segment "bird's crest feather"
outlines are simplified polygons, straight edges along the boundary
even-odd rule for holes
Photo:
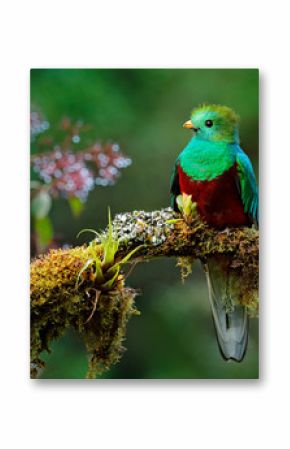
[[[202,103],[202,104],[192,110],[192,115],[196,114],[197,113],[204,112],[208,111],[215,112],[219,115],[222,115],[227,121],[232,122],[232,123],[237,125],[239,123],[240,119],[238,115],[236,114],[234,110],[227,106],[226,106],[215,104]]]

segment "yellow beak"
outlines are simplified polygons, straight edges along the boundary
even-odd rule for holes
[[[191,121],[189,120],[183,124],[183,128],[192,129],[195,127],[193,126]]]

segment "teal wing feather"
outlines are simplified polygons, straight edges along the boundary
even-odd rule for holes
[[[236,154],[236,159],[238,174],[239,189],[244,207],[245,212],[251,216],[254,222],[258,224],[258,189],[255,176],[251,162],[248,157],[240,147]]]
[[[171,206],[174,210],[178,210],[176,203],[176,197],[181,193],[180,190],[179,181],[178,168],[179,159],[177,159],[174,166],[171,176],[170,181],[170,196]]]

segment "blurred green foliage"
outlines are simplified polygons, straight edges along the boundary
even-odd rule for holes
[[[83,228],[101,228],[106,226],[108,205],[113,213],[137,209],[153,210],[169,205],[169,179],[175,159],[192,135],[181,126],[188,118],[192,108],[203,102],[224,104],[234,108],[241,117],[240,137],[241,145],[250,157],[257,176],[258,160],[258,118],[259,108],[258,69],[131,69],[32,69],[31,74],[31,102],[40,108],[52,126],[57,124],[63,116],[69,116],[73,120],[81,119],[90,124],[100,141],[112,140],[118,142],[133,162],[114,187],[96,187],[89,197],[82,214],[73,216],[67,201],[59,199],[55,203],[51,216],[55,231],[61,241],[73,245],[84,242],[85,236],[76,241],[76,234]],[[128,281],[129,285],[141,290],[142,295],[137,298],[137,306],[142,313],[140,317],[133,318],[129,324],[126,345],[127,349],[120,363],[102,377],[111,378],[258,378],[258,320],[251,320],[249,345],[247,355],[241,364],[224,362],[219,353],[210,312],[204,275],[198,263],[194,265],[193,275],[188,278],[185,284],[181,284],[179,270],[175,267],[176,261],[163,259],[137,266]],[[75,334],[69,331],[64,338],[55,343],[53,353],[47,356],[47,365],[42,378],[83,378],[86,371],[86,356],[83,346]]]

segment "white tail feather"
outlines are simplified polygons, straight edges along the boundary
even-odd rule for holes
[[[220,258],[210,258],[204,266],[206,275],[209,293],[209,299],[212,311],[219,347],[224,358],[228,360],[242,361],[246,351],[248,338],[248,328],[249,322],[247,313],[245,307],[238,304],[233,286],[234,282],[229,272],[225,271],[225,268],[228,263],[225,258],[221,256]]]

